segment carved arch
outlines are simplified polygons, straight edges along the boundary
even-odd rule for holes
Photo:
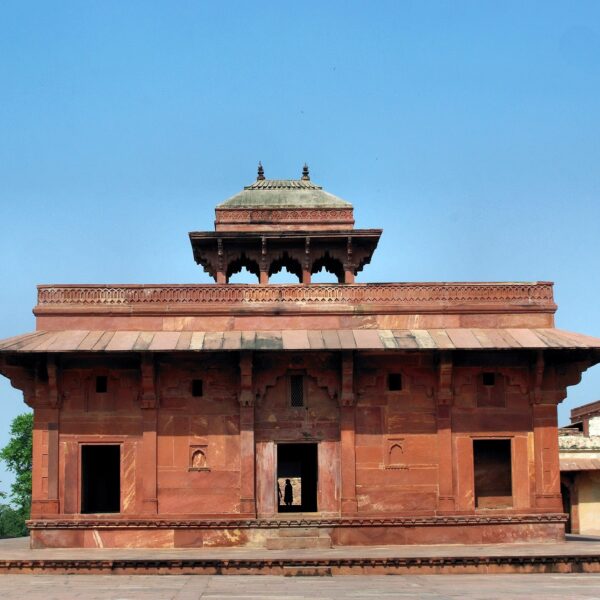
[[[403,450],[402,446],[400,442],[392,442],[389,448],[388,455],[388,464],[392,465],[396,464],[400,464],[402,461]]]
[[[265,396],[269,388],[274,387],[280,379],[284,378],[291,372],[303,373],[314,381],[318,387],[326,391],[327,395],[331,400],[335,400],[338,396],[339,384],[339,374],[329,374],[323,370],[306,365],[291,365],[284,363],[276,367],[274,366],[267,370],[255,376],[255,394],[258,401],[261,401]]]
[[[333,256],[327,250],[322,256],[312,262],[311,273],[314,274],[320,272],[323,267],[326,271],[333,274],[337,277],[339,283],[344,283],[344,268],[343,263],[340,259]]]
[[[226,280],[229,282],[230,277],[235,274],[240,272],[244,267],[258,279],[260,278],[260,271],[258,262],[246,255],[243,251],[242,254],[236,258],[228,262],[226,270]]]
[[[300,261],[294,257],[289,255],[288,252],[284,252],[281,256],[271,261],[268,271],[269,277],[281,271],[285,267],[288,272],[298,277],[298,281],[302,282],[302,267]]]
[[[207,465],[206,460],[206,456],[204,451],[200,449],[196,449],[192,455],[192,468],[205,468]]]

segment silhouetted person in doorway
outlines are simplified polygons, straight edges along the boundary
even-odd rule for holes
[[[286,479],[286,481],[284,489],[284,501],[286,505],[287,506],[291,506],[293,502],[293,491],[290,479]]]
[[[278,496],[278,505],[281,505],[282,501],[282,493],[279,481],[277,484]]]

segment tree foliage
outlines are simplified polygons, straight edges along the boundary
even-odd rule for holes
[[[10,439],[7,445],[0,450],[0,459],[6,463],[8,470],[15,474],[15,480],[11,487],[10,501],[12,505],[0,505],[0,537],[14,537],[28,534],[24,522],[29,518],[31,503],[32,469],[32,446],[33,414],[27,413],[16,416],[11,424]]]

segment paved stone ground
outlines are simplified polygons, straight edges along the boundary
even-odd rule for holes
[[[53,600],[85,599],[90,600],[336,600],[386,600],[397,599],[450,600],[459,599],[472,600],[517,599],[542,600],[600,599],[600,574],[540,575],[453,575],[401,576],[295,577],[249,576],[108,576],[88,575],[53,576],[5,575],[0,580],[2,599]]]

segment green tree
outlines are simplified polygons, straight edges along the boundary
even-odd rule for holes
[[[8,470],[15,474],[15,480],[11,487],[10,499],[12,506],[6,505],[0,505],[0,537],[14,537],[28,534],[24,522],[29,518],[31,503],[32,471],[32,446],[33,414],[27,413],[16,416],[11,424],[10,439],[7,445],[0,450],[0,458],[6,463]]]

